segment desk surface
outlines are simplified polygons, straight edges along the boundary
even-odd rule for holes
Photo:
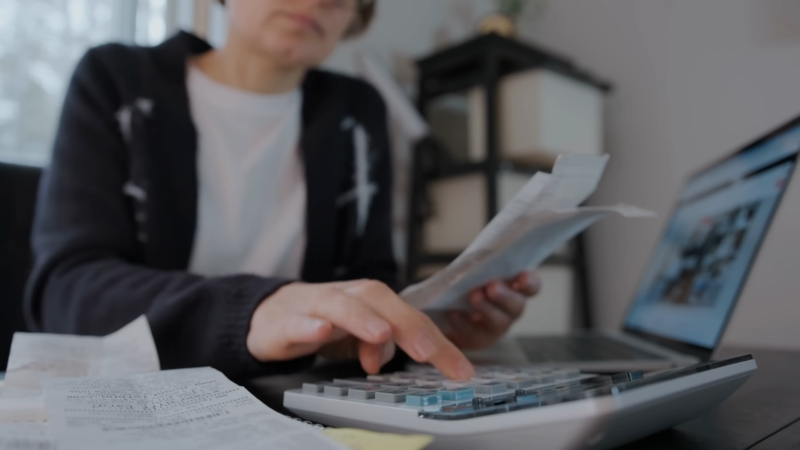
[[[759,368],[749,381],[730,398],[714,410],[694,420],[676,427],[622,447],[623,450],[646,449],[750,449],[761,450],[784,449],[800,449],[800,353],[796,352],[750,349],[728,349],[722,352],[722,357],[751,353],[756,359]],[[356,364],[341,364],[321,368],[306,374],[269,377],[252,381],[246,386],[271,408],[287,413],[282,406],[283,391],[301,386],[304,381],[316,381],[346,376],[358,376],[360,371]]]
[[[721,356],[732,356],[745,353],[753,353],[759,369],[736,393],[714,410],[696,419],[676,427],[622,447],[623,450],[644,449],[747,449],[752,448],[760,450],[775,448],[787,449],[792,447],[780,444],[782,440],[793,439],[793,444],[800,449],[800,353],[795,352],[749,349],[726,349]]]

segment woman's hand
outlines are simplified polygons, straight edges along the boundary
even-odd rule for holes
[[[494,281],[481,288],[472,292],[469,299],[474,311],[470,312],[452,311],[448,313],[447,318],[452,330],[448,335],[451,341],[463,350],[474,350],[489,347],[505,334],[511,326],[523,313],[527,299],[538,294],[540,287],[540,280],[536,274],[528,272],[523,272],[511,281]]]
[[[474,374],[473,367],[461,352],[449,341],[426,315],[406,303],[384,284],[376,281],[362,280],[339,283],[313,284],[295,283],[284,286],[260,304],[252,317],[247,340],[247,348],[255,358],[263,362],[293,359],[314,353],[326,346],[335,348],[341,345],[327,345],[344,339],[351,335],[358,340],[357,353],[363,367],[368,373],[376,373],[394,351],[393,343],[397,343],[413,360],[432,364],[451,379],[470,379]],[[354,348],[346,343],[340,346]]]

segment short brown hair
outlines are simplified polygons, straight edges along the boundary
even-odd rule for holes
[[[377,0],[357,0],[357,5],[356,18],[354,22],[347,31],[345,37],[354,37],[359,35],[366,31],[373,19],[375,14]],[[225,5],[225,0],[218,0],[219,4]]]
[[[377,0],[357,0],[358,5],[357,6],[356,19],[349,30],[347,32],[346,37],[352,37],[357,36],[366,31],[373,19],[375,14]]]

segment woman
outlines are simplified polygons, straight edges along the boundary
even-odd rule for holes
[[[109,44],[90,50],[78,65],[67,95],[50,167],[42,183],[33,239],[36,262],[29,286],[25,313],[32,329],[51,333],[108,334],[144,313],[149,319],[163,368],[211,365],[236,378],[307,368],[315,354],[359,358],[365,370],[373,374],[394,355],[395,342],[416,361],[432,363],[451,378],[467,379],[473,370],[458,348],[481,348],[497,340],[521,313],[526,296],[535,294],[537,280],[525,274],[509,283],[499,281],[473,293],[474,314],[452,314],[449,339],[424,315],[404,303],[389,287],[396,284],[390,237],[390,198],[391,172],[385,106],[376,91],[361,81],[313,69],[345,38],[364,30],[376,5],[363,0],[228,0],[229,32],[225,47],[215,50],[199,38],[183,32],[152,49]]]

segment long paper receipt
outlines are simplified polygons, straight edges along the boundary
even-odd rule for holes
[[[49,427],[43,423],[32,423],[28,424],[24,423],[6,424],[0,423],[0,450],[56,450],[57,446],[50,436]]]
[[[463,253],[444,269],[422,282],[408,287],[400,296],[411,305],[428,310],[471,309],[467,299],[471,291],[493,280],[510,278],[525,270],[535,269],[569,240],[610,214],[617,214],[630,218],[652,217],[653,213],[633,206],[625,205],[606,207],[579,207],[595,190],[608,163],[608,156],[576,155],[565,155],[558,158],[551,174],[537,173],[482,231]]]
[[[46,421],[47,417],[43,396],[39,386],[42,381],[51,379],[95,375],[118,375],[159,371],[160,366],[157,352],[147,320],[142,316],[113,334],[105,337],[88,337],[48,334],[14,333],[4,386],[0,386],[0,423]]]
[[[93,337],[32,333],[15,333],[12,342],[4,387],[38,389],[42,381],[59,378],[79,377],[97,375],[121,375],[160,371],[158,355],[146,316],[142,316],[118,331],[105,337]]]
[[[119,377],[92,377],[73,379],[50,380],[43,383],[51,433],[57,442],[59,450],[130,450],[137,449],[160,450],[216,450],[221,449],[254,450],[312,449],[325,450],[347,450],[344,446],[302,423],[294,421],[272,410],[256,399],[245,389],[231,382],[221,373],[211,368],[199,368],[168,371]]]

